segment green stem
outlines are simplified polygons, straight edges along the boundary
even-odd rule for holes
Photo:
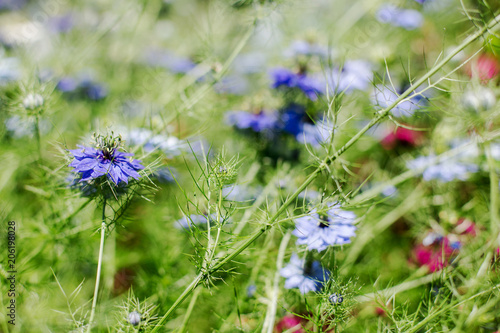
[[[196,289],[193,293],[193,295],[190,302],[185,315],[183,321],[181,328],[179,330],[180,333],[182,333],[186,331],[186,328],[188,321],[196,303],[198,297],[202,289]]]
[[[42,153],[41,142],[41,138],[39,126],[39,116],[37,115],[35,119],[35,134],[37,143],[37,147],[38,151],[39,161],[43,160],[42,159]]]
[[[489,142],[485,146],[485,150],[489,169],[490,185],[490,215],[491,231],[494,236],[498,235],[499,229],[499,222],[498,211],[499,207],[498,202],[498,196],[499,184],[498,177],[496,173],[495,161],[491,154],[491,146]]]
[[[385,109],[380,111],[375,118],[348,141],[343,147],[338,150],[331,156],[327,156],[294,193],[285,201],[274,215],[269,219],[267,223],[229,254],[220,260],[208,270],[206,274],[210,275],[216,272],[223,266],[231,261],[274,225],[280,215],[295,201],[298,196],[327,166],[333,162],[348,149],[352,146],[372,127],[388,116],[390,111],[405,99],[421,85],[428,80],[442,68],[448,62],[455,56],[473,42],[484,34],[487,30],[496,30],[496,26],[500,21],[500,14],[487,25],[474,34],[469,37],[453,51],[403,93],[390,105]],[[169,316],[198,285],[204,276],[203,274],[198,274],[196,278],[191,283],[168,310],[155,327],[152,332],[157,332],[165,322]]]
[[[101,235],[99,252],[98,263],[96,278],[94,293],[91,312],[87,332],[90,333],[92,329],[92,326],[95,314],[95,309],[96,309],[98,293],[100,280],[101,270],[103,257],[103,253],[105,236],[106,226],[105,213],[106,203],[106,199],[104,199],[103,206],[102,214]]]

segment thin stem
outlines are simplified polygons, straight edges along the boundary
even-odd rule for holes
[[[489,169],[490,187],[490,218],[491,228],[492,234],[496,236],[499,231],[499,222],[498,211],[499,207],[498,202],[498,194],[499,184],[498,177],[496,173],[495,161],[492,156],[491,151],[491,146],[489,142],[485,146],[485,150]]]
[[[103,206],[102,214],[101,235],[99,252],[97,272],[93,299],[91,313],[89,321],[88,328],[87,332],[90,333],[92,329],[92,325],[95,314],[95,310],[96,308],[100,279],[103,256],[104,245],[106,226],[105,213],[106,203],[106,199],[104,199]]]
[[[185,315],[183,321],[181,328],[179,330],[180,333],[182,333],[186,331],[186,327],[193,309],[196,303],[198,297],[202,289],[196,289],[193,293],[193,295],[190,302]]]
[[[348,149],[352,146],[372,127],[388,116],[391,110],[404,100],[421,85],[431,78],[435,74],[455,56],[473,42],[484,34],[487,30],[496,30],[498,24],[500,19],[500,15],[495,18],[487,25],[474,34],[470,36],[452,52],[422,77],[403,93],[390,105],[386,108],[380,111],[375,118],[348,141],[343,147],[338,150],[331,156],[327,156],[294,193],[285,201],[274,215],[256,232],[248,239],[226,256],[222,258],[214,265],[210,268],[206,274],[210,275],[216,272],[223,266],[231,261],[274,225],[282,213],[295,201],[298,196],[327,166],[333,162]],[[198,285],[204,276],[204,274],[198,274],[196,278],[191,283],[168,310],[155,327],[152,332],[157,332],[162,325],[164,324],[168,317]]]
[[[273,283],[273,287],[271,293],[270,300],[263,327],[261,333],[271,333],[273,332],[277,307],[279,292],[279,282],[281,277],[280,272],[282,268],[285,254],[288,243],[291,237],[291,233],[290,231],[285,234],[282,240],[280,245],[276,265],[276,270]]]
[[[37,148],[38,150],[39,162],[42,158],[42,153],[41,142],[41,138],[39,124],[39,115],[36,115],[35,120],[35,133],[37,144]]]

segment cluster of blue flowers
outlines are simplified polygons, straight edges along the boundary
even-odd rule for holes
[[[97,101],[105,98],[108,94],[108,89],[106,85],[93,79],[91,75],[85,74],[81,74],[75,77],[67,76],[60,78],[56,86],[58,90],[71,96],[80,96],[88,98]]]
[[[308,215],[295,219],[296,227],[292,234],[297,237],[297,245],[307,245],[307,250],[321,252],[332,246],[348,244],[355,235],[356,227],[354,224],[357,216],[354,212],[343,210],[339,203],[330,203],[326,212],[322,213],[315,208]],[[293,254],[289,265],[281,270],[281,275],[287,279],[285,283],[285,288],[299,288],[300,292],[304,294],[310,291],[319,291],[328,278],[329,274],[328,270],[322,268],[320,263],[316,261],[306,260],[299,259],[297,255]]]

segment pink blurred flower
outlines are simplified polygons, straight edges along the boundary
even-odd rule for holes
[[[413,255],[416,261],[419,266],[427,266],[431,272],[435,272],[441,270],[443,267],[447,266],[450,260],[456,252],[458,250],[456,245],[450,243],[447,237],[443,237],[433,244],[425,246],[427,245],[420,244],[415,247],[413,251]]]
[[[276,328],[277,332],[280,333],[302,324],[303,319],[301,317],[291,314],[289,314],[285,316],[277,323]],[[305,333],[304,329],[300,326],[293,332],[298,333]]]
[[[476,61],[474,61],[466,67],[466,71],[468,75],[472,78],[477,77],[484,83],[498,75],[500,72],[500,64],[497,59],[497,58],[491,55],[487,54],[483,54],[478,57]]]
[[[385,149],[389,150],[394,148],[398,145],[408,146],[412,147],[418,145],[422,138],[422,132],[412,130],[408,128],[402,127],[397,127],[396,129],[391,131],[381,140],[381,144]]]

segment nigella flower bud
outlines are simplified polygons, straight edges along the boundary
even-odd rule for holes
[[[141,317],[140,313],[136,312],[138,311],[132,311],[134,312],[130,312],[128,316],[128,320],[131,325],[136,326],[140,323]]]
[[[24,98],[22,103],[24,108],[28,110],[33,110],[43,105],[44,101],[43,97],[42,96],[38,94],[34,94],[30,93]]]
[[[496,98],[494,92],[490,89],[486,87],[479,87],[475,89],[465,92],[462,99],[463,104],[466,109],[477,112],[486,111],[490,109],[494,106],[496,102]]]
[[[331,295],[330,294],[329,299],[330,303],[334,305],[337,304],[341,304],[343,301],[343,296],[340,294],[335,293]]]

